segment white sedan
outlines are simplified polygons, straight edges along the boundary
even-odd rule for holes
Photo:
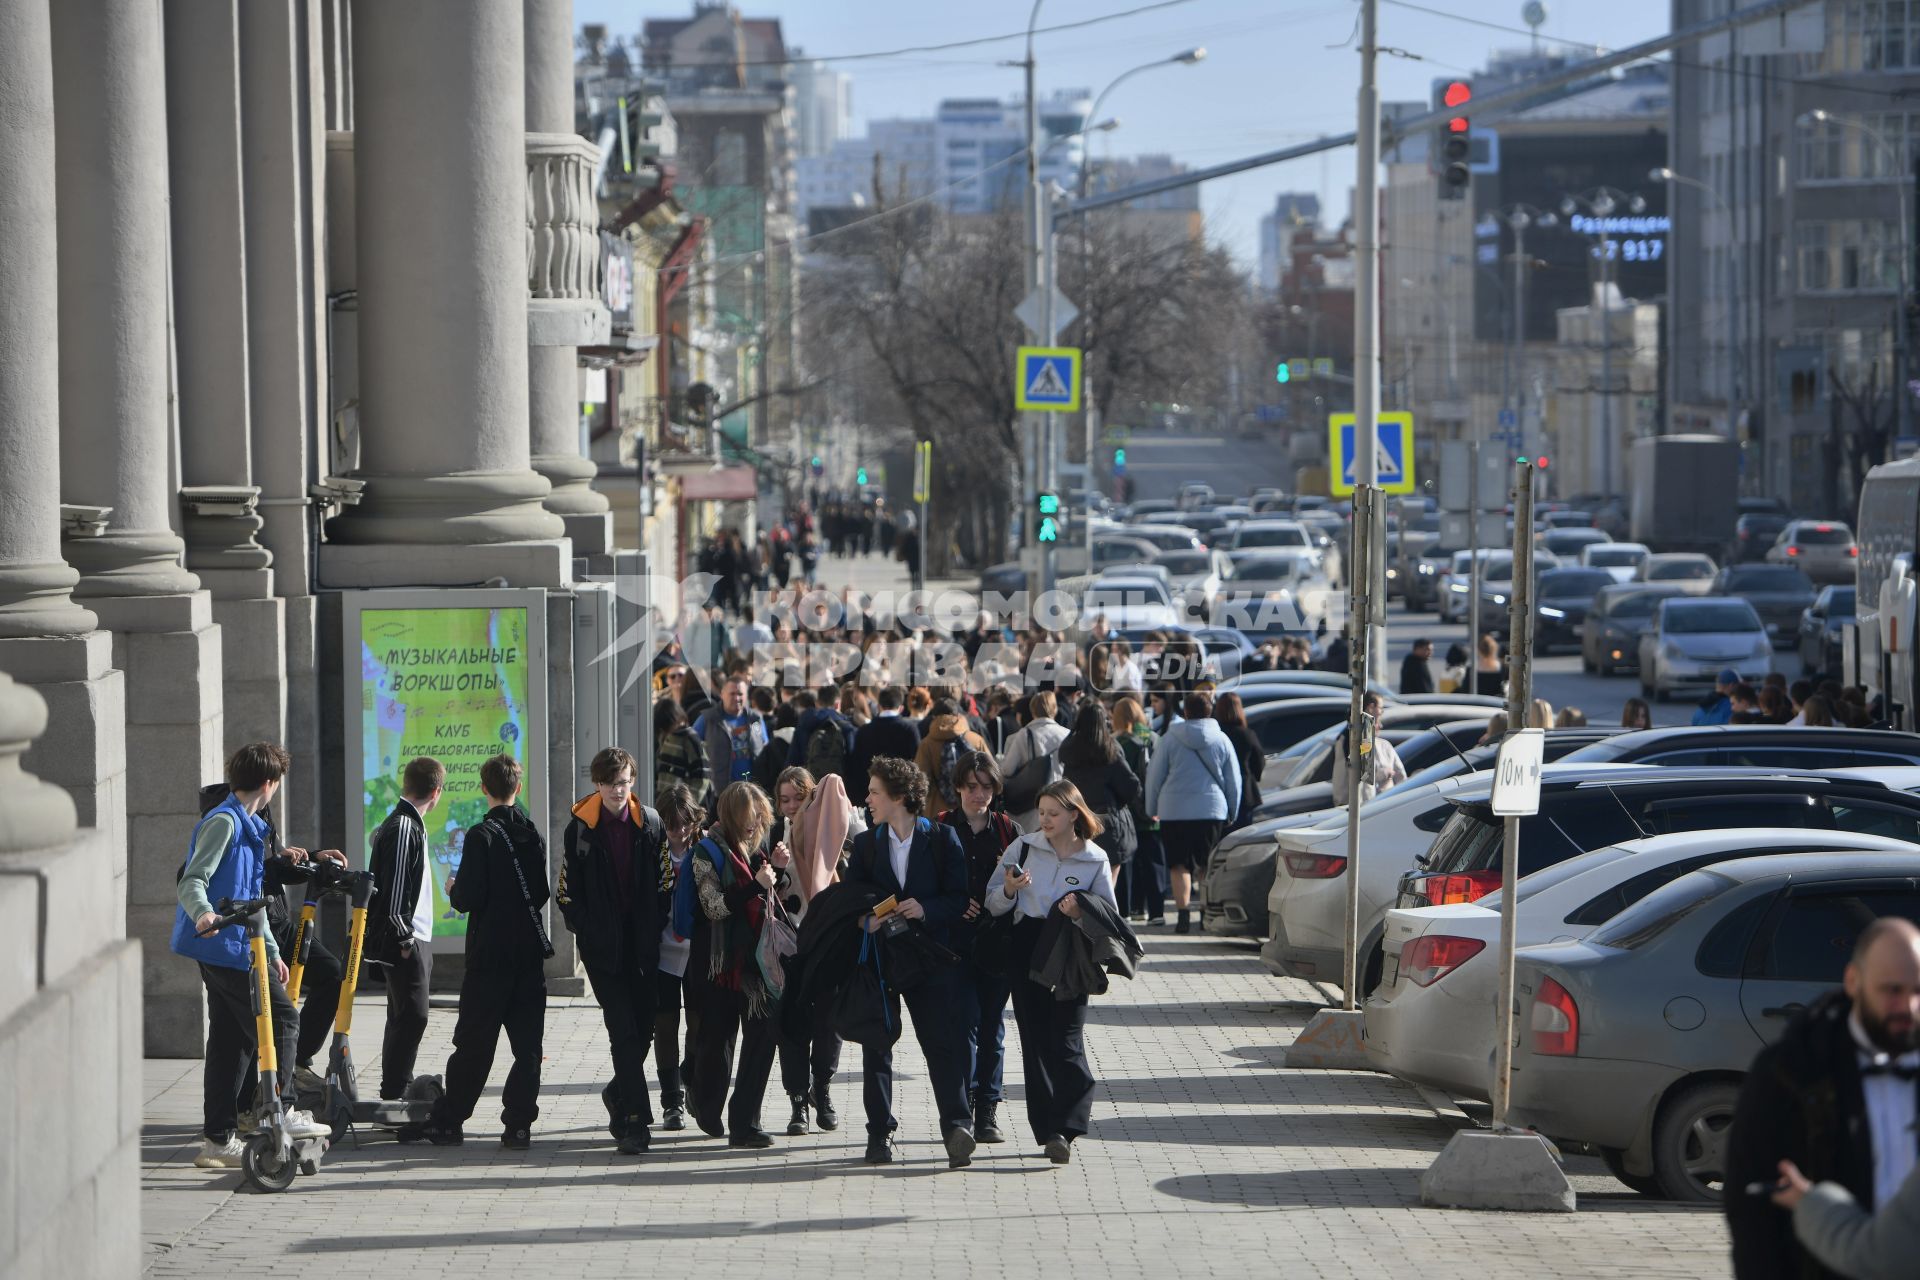
[[[1604,569],[1613,577],[1616,583],[1625,583],[1633,580],[1642,561],[1649,557],[1651,551],[1645,544],[1628,542],[1604,542],[1587,546],[1581,551],[1581,566]]]
[[[1499,976],[1500,893],[1466,903],[1389,910],[1385,920],[1383,980],[1364,1005],[1364,1045],[1370,1066],[1456,1098],[1489,1100]],[[1768,828],[1688,832],[1660,835],[1594,850],[1540,870],[1520,881],[1517,903],[1517,946],[1576,941],[1655,889],[1702,866],[1750,856],[1836,850],[1912,853],[1915,845],[1885,837],[1837,831]]]

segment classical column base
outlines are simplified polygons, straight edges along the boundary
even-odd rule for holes
[[[265,522],[256,510],[259,491],[251,486],[190,486],[181,491],[186,564],[217,597],[232,598],[235,591],[251,591],[256,574],[267,583],[260,594],[271,595],[271,552],[256,540]],[[208,576],[213,574],[223,575],[223,585]]]
[[[98,626],[93,614],[73,602],[72,596],[80,574],[62,560],[41,564],[0,566],[0,636],[71,636],[93,631]]]
[[[124,919],[127,868],[126,785],[126,691],[123,673],[112,665],[113,636],[98,630],[71,637],[0,639],[0,669],[40,694],[48,706],[48,727],[23,756],[23,766],[71,797],[79,826],[100,831],[113,884],[105,912],[116,924]]]
[[[65,560],[81,575],[72,595],[89,606],[101,598],[169,596],[192,593],[201,589],[197,578],[182,566],[184,543],[169,531],[114,530],[97,536],[63,538],[62,549]]]
[[[597,515],[610,511],[610,501],[590,486],[599,473],[594,463],[577,455],[535,455],[532,460],[533,469],[548,480],[552,490],[543,504],[548,511],[564,516],[579,515]]]
[[[529,471],[473,472],[439,476],[367,476],[359,502],[327,522],[327,538],[333,544],[367,546],[413,545],[467,547],[563,538],[563,523],[541,506],[551,489],[539,474]]]
[[[146,1051],[149,1056],[198,1057],[204,1050],[204,1002],[196,970],[170,954],[169,943],[177,900],[175,873],[188,852],[188,842],[199,817],[198,789],[224,777],[223,638],[208,591],[170,596],[98,600],[92,604],[113,636],[115,665],[126,673],[126,751],[139,768],[128,770],[126,792],[128,832],[127,935],[142,943]]]
[[[22,767],[21,758],[26,749],[47,728],[48,712],[44,698],[0,672],[0,856],[52,848],[70,842],[77,826],[73,802],[62,790],[41,780]]]
[[[604,557],[610,554],[614,545],[613,518],[610,510],[592,514],[568,514],[563,517],[568,537],[573,545],[573,554],[577,557]]]
[[[553,540],[499,543],[481,546],[417,544],[359,545],[328,542],[320,547],[319,584],[326,590],[408,587],[469,587],[501,582],[508,586],[558,588],[572,584],[572,546],[564,537]]]

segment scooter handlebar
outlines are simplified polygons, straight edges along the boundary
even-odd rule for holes
[[[266,908],[268,899],[262,898],[239,900],[224,898],[214,905],[215,913],[221,918],[210,928],[198,931],[198,936],[210,936],[224,928],[243,923],[250,917]]]

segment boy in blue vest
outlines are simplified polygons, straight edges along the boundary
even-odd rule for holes
[[[262,897],[269,827],[259,813],[271,802],[290,764],[286,750],[271,743],[253,743],[236,750],[225,768],[230,794],[206,813],[195,827],[177,892],[179,902],[170,950],[198,963],[207,995],[208,1027],[205,1050],[203,1144],[194,1164],[201,1168],[232,1168],[240,1166],[242,1146],[235,1133],[242,1102],[254,1095],[257,1053],[248,942],[243,924],[212,930],[220,917],[213,905],[223,899],[244,900]],[[269,981],[281,1094],[288,1099],[287,1123],[294,1138],[322,1136],[329,1131],[307,1112],[291,1109],[290,1079],[295,1058],[298,1019],[284,988],[287,970],[270,930],[265,936],[270,968]]]

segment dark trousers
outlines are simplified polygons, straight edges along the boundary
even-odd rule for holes
[[[807,1034],[782,1037],[779,1044],[779,1059],[783,1089],[790,1099],[803,1095],[815,1097],[826,1092],[839,1068],[843,1041],[828,1026],[828,1009],[825,1001],[815,1005],[815,1017]]]
[[[655,1033],[656,980],[653,975],[642,973],[621,974],[615,971],[589,968],[589,980],[602,1012],[614,1069],[613,1096],[623,1117],[638,1117],[643,1126],[652,1124],[653,1117],[644,1067]]]
[[[223,1143],[233,1132],[239,1110],[251,1108],[257,1095],[258,1075],[256,1028],[253,1006],[253,978],[248,970],[199,964],[205,990],[209,1024],[204,1059],[203,1136]],[[286,1095],[292,1071],[297,1021],[295,1011],[281,983],[269,976],[269,982],[280,1093]]]
[[[1081,1138],[1088,1130],[1095,1083],[1086,1055],[1084,1032],[1088,999],[1084,996],[1064,1001],[1025,976],[1031,967],[1031,950],[1045,922],[1041,920],[1025,920],[1016,925],[1016,965],[1011,998],[1021,1038],[1027,1116],[1036,1141],[1043,1142],[1054,1136]]]
[[[746,996],[717,986],[708,980],[689,978],[684,987],[688,1018],[686,1082],[692,1112],[703,1131],[719,1132],[725,1102],[726,1131],[735,1134],[760,1129],[761,1107],[779,1047],[778,1013],[757,1017],[747,1015]],[[735,1071],[735,1040],[739,1041],[739,1060]],[[729,1101],[727,1088],[731,1078],[733,1092]]]
[[[1142,830],[1140,834],[1132,865],[1132,874],[1129,878],[1128,897],[1120,897],[1120,901],[1152,918],[1164,917],[1168,877],[1163,850],[1158,833]]]
[[[473,1114],[493,1064],[500,1034],[504,1029],[514,1059],[502,1091],[502,1123],[507,1130],[530,1127],[539,1115],[537,1100],[541,1076],[546,988],[539,962],[508,967],[468,969],[463,978],[451,1055],[446,1070],[445,1093],[434,1107],[434,1122],[446,1127],[459,1127]]]
[[[977,1006],[974,1063],[970,1079],[972,1091],[987,1100],[998,1104],[1003,1098],[1005,1016],[1010,997],[1012,980],[1010,975],[993,974],[969,965],[965,971],[971,980]]]
[[[400,1100],[413,1078],[420,1042],[428,1023],[430,982],[432,965],[430,944],[416,941],[407,956],[396,959],[386,967],[387,1017],[383,1040],[382,1067],[380,1097],[387,1100]]]
[[[336,1016],[343,975],[342,962],[323,948],[316,937],[312,944],[302,983],[303,1001],[299,1014],[296,1066],[311,1066],[316,1056],[326,1044]]]
[[[957,965],[935,973],[903,997],[926,1063],[943,1134],[955,1126],[971,1128],[972,1120],[968,1065],[972,1062],[976,1003],[969,994],[963,970]],[[892,1048],[863,1047],[863,1094],[869,1135],[889,1134],[897,1127],[891,1108],[893,1089]],[[888,992],[892,1015],[898,1025],[902,997]]]
[[[656,1006],[653,1025],[653,1046],[655,1070],[659,1078],[662,1109],[684,1107],[685,1098],[682,1080],[680,1030],[683,982],[680,977],[662,971],[655,974]]]

